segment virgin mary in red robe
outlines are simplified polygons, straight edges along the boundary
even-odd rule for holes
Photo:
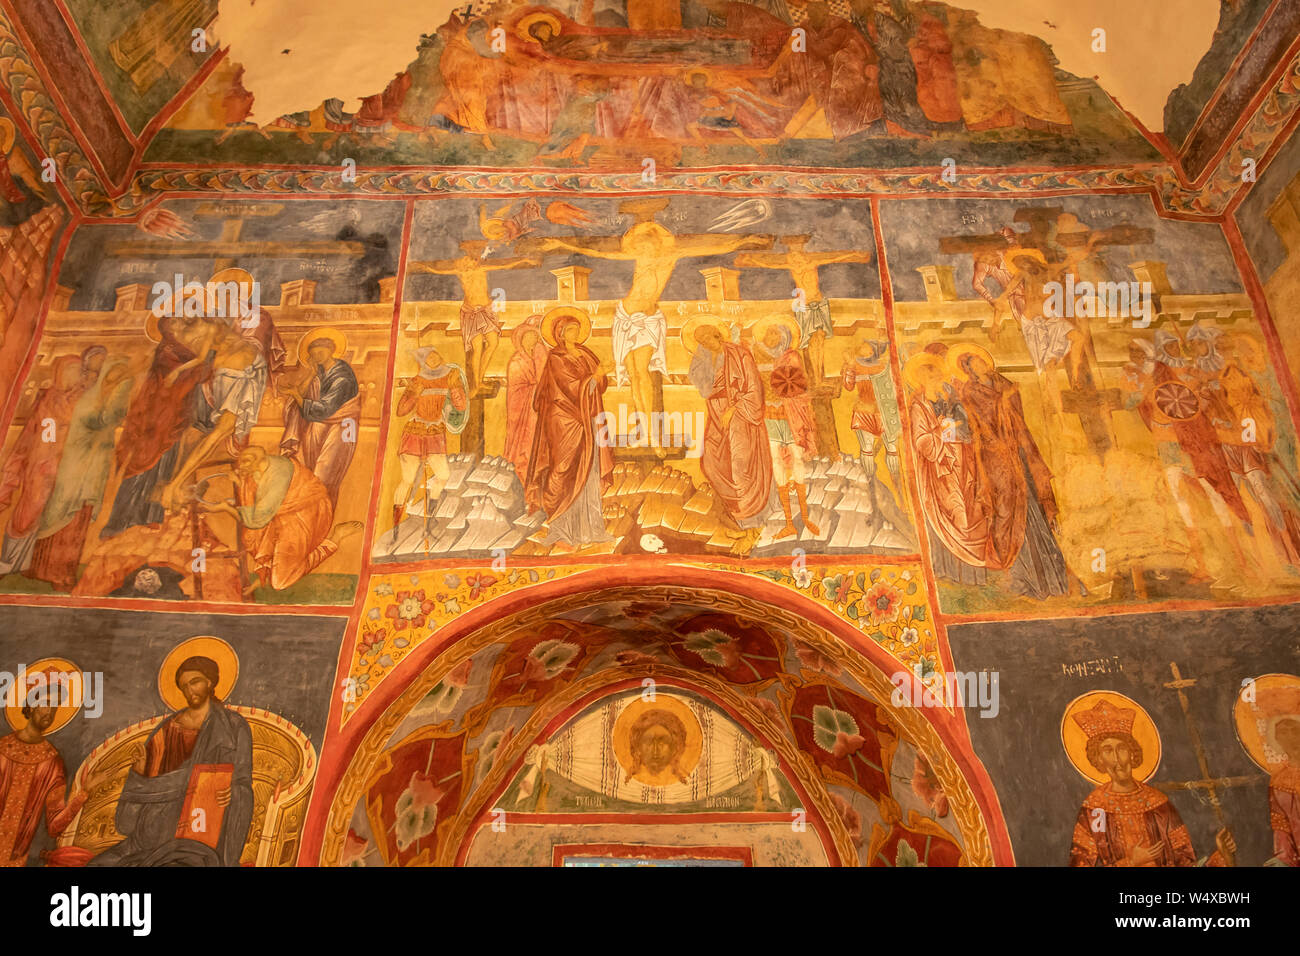
[[[554,335],[557,344],[549,354],[535,391],[534,408],[538,416],[524,496],[530,513],[541,507],[549,518],[550,531],[546,543],[584,544],[608,539],[601,514],[600,491],[608,482],[613,469],[613,455],[608,443],[598,444],[596,438],[604,420],[603,395],[608,385],[596,354],[577,341],[578,319],[565,316],[555,322]]]

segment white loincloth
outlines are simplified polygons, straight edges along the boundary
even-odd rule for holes
[[[615,361],[616,386],[622,387],[629,382],[626,367],[626,357],[632,350],[650,346],[653,350],[648,370],[667,374],[665,349],[666,321],[664,314],[661,310],[651,314],[641,312],[629,314],[620,301],[617,305],[611,331]]]
[[[1021,319],[1022,334],[1037,371],[1041,373],[1047,365],[1066,356],[1070,350],[1069,335],[1075,330],[1075,326],[1066,319],[1059,317],[1043,317]]]
[[[211,383],[211,403],[214,419],[226,412],[232,413],[236,419],[234,439],[242,443],[256,423],[260,412],[262,399],[268,380],[268,368],[265,358],[260,356],[245,369],[218,369],[214,371]]]

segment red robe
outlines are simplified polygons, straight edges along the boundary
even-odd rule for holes
[[[1155,398],[1156,390],[1163,384],[1174,382],[1184,384],[1193,392],[1197,391],[1195,383],[1186,381],[1167,365],[1157,362],[1154,367],[1150,384],[1138,409],[1149,429],[1164,425],[1173,433],[1180,447],[1190,460],[1195,474],[1217,491],[1233,514],[1245,523],[1250,521],[1249,513],[1234,481],[1219,436],[1210,420],[1209,411],[1203,398],[1197,395],[1198,408],[1192,418],[1171,421],[1161,414]]]
[[[527,482],[532,448],[538,417],[534,405],[535,392],[546,362],[547,348],[539,343],[530,354],[517,349],[510,358],[507,369],[507,399],[505,456],[514,466],[522,484]]]
[[[586,485],[595,455],[599,454],[602,489],[613,471],[613,455],[609,445],[596,446],[596,417],[603,414],[603,396],[608,384],[595,353],[580,344],[568,350],[562,343],[550,352],[536,388],[534,403],[537,421],[531,452],[531,462],[525,487],[525,497],[530,513],[540,507],[552,521],[571,507]]]
[[[808,25],[807,50],[806,56],[808,91],[822,108],[836,141],[864,130],[884,116],[884,106],[880,90],[878,58],[865,37],[852,23],[839,17],[829,16],[819,31]]]
[[[701,459],[701,470],[729,515],[734,519],[749,518],[761,512],[768,504],[773,478],[773,468],[765,420],[765,400],[760,373],[751,351],[735,343],[723,342],[720,362],[715,358],[716,373],[707,401],[708,416]],[[728,426],[724,426],[722,420],[728,409],[734,410]]]
[[[1145,784],[1139,784],[1136,792],[1116,793],[1109,783],[1095,788],[1084,802],[1074,826],[1069,863],[1072,867],[1101,866],[1129,866],[1128,857],[1138,845],[1157,847],[1160,855],[1149,866],[1195,866],[1197,858],[1185,825],[1166,795]]]
[[[988,568],[1002,570],[1013,567],[1025,541],[1029,490],[1022,458],[1034,480],[1036,496],[1049,522],[1059,513],[1051,485],[1052,475],[1027,427],[1018,391],[1008,379],[995,372],[990,386],[973,379],[962,383],[959,395],[968,414],[990,521],[987,559],[982,563]]]
[[[46,829],[51,837],[58,837],[75,816],[87,798],[85,793],[77,793],[70,802],[65,803],[66,776],[63,761],[57,750],[46,740],[33,744],[23,743],[14,733],[0,739],[0,865],[23,867],[43,812],[46,822]]]
[[[36,532],[43,511],[54,486],[73,411],[85,387],[79,382],[67,388],[60,388],[58,384],[68,366],[81,364],[79,356],[65,356],[55,361],[53,369],[54,385],[38,393],[33,409],[0,474],[0,511],[13,503],[5,535],[18,540]],[[43,441],[46,419],[54,422],[54,441]]]
[[[190,421],[190,397],[193,389],[211,377],[211,366],[205,363],[187,369],[171,385],[165,380],[176,369],[195,358],[194,353],[176,338],[164,332],[156,348],[148,375],[141,389],[134,397],[130,405],[117,446],[117,463],[125,478],[144,473],[154,466],[185,433]]]
[[[935,17],[922,13],[919,17],[915,36],[910,44],[910,51],[917,73],[917,97],[919,105],[927,118],[936,123],[960,122],[963,118],[958,90],[956,71],[952,55],[953,45],[943,24]]]
[[[959,442],[943,442],[943,426],[923,394],[916,393],[909,411],[912,445],[916,452],[918,490],[923,512],[931,527],[947,549],[962,562],[975,567],[984,567],[988,548],[989,524],[981,503],[977,457],[971,445]]]

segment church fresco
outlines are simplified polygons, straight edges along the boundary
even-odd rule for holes
[[[11,427],[5,469],[5,497],[12,506],[0,564],[5,590],[35,590],[84,596],[310,604],[347,603],[353,591],[370,484],[367,463],[375,452],[396,268],[403,210],[391,205],[295,204],[190,200],[159,205],[136,225],[89,226],[69,247],[31,374]]]
[[[1140,198],[1064,198],[1050,201],[943,201],[884,203],[881,216],[887,238],[898,237],[889,261],[920,493],[943,608],[951,613],[1176,599],[1295,593],[1300,525],[1295,434],[1265,336],[1223,236],[1215,226],[1162,220]]]
[[[477,630],[437,657],[371,727],[338,793],[323,862],[359,865],[415,865],[453,862],[471,851],[491,856],[492,834],[559,821],[560,828],[617,821],[617,812],[651,814],[666,827],[697,823],[789,822],[793,817],[822,835],[825,855],[867,866],[966,865],[988,849],[973,795],[918,710],[895,706],[889,681],[878,671],[864,670],[808,622],[747,598],[699,589],[669,602],[661,589],[576,590],[573,594]]]
[[[808,225],[809,203],[746,200],[721,209],[715,200],[657,197],[625,201],[518,200],[489,206],[449,200],[417,205],[407,277],[382,505],[373,561],[512,555],[691,553],[765,557],[804,551],[912,554],[917,550],[899,447],[902,428],[881,304],[869,204],[846,202],[820,212],[825,230],[814,235],[790,233]],[[458,220],[471,238],[454,240]]]
[[[8,768],[6,803],[12,810],[0,835],[7,865],[90,866],[241,865],[290,866],[296,857],[303,817],[317,770],[334,663],[345,620],[294,616],[244,617],[56,608],[5,608],[12,629],[0,645],[7,683],[21,672],[78,676],[73,685],[48,684],[34,708],[12,703],[6,683],[4,718],[8,726],[0,747]],[[176,834],[178,816],[188,821],[205,820],[203,830]],[[44,634],[39,660],[25,635]],[[12,769],[32,766],[37,752],[42,759],[28,774]],[[291,668],[296,678],[288,680],[280,667]]]
[[[0,5],[0,751],[0,863],[35,866],[1298,866],[1300,479],[1295,299],[1300,228],[1300,55],[1268,32],[1282,5],[1232,2],[1199,71],[1168,99],[1168,130],[1148,130],[1097,80],[1064,73],[1049,43],[933,0],[578,0],[473,2],[433,15],[386,89],[267,117],[208,0],[63,1],[51,8],[81,59],[69,64],[18,1]],[[68,673],[104,694],[24,704],[8,687],[59,686]]]
[[[1011,836],[1019,864],[1043,866],[1295,866],[1297,818],[1295,798],[1296,739],[1300,660],[1291,607],[1276,607],[955,626],[948,631],[958,666],[981,667],[993,662],[986,641],[992,635],[1016,662],[998,661],[1006,720],[973,720],[970,728],[1013,820]],[[1224,644],[1224,633],[1249,633],[1247,644]]]
[[[163,164],[200,154],[222,162],[259,163],[282,155],[300,163],[338,165],[346,156],[366,165],[444,164],[478,166],[639,167],[647,157],[665,168],[743,164],[850,167],[936,165],[945,158],[978,165],[1016,165],[1026,143],[1054,163],[1073,165],[1157,159],[1150,145],[1093,81],[1059,71],[1049,47],[1036,37],[982,27],[974,13],[945,4],[878,0],[814,0],[756,4],[703,0],[677,5],[635,1],[595,10],[593,22],[580,22],[582,3],[498,4],[482,11],[463,8],[421,38],[410,65],[355,109],[338,99],[283,118],[258,116],[239,63],[219,64],[153,141],[146,158]]]

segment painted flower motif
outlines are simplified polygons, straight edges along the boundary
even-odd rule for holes
[[[577,644],[555,640],[541,641],[532,649],[525,659],[523,676],[526,681],[553,679],[561,674],[581,649]]]
[[[797,587],[804,590],[810,587],[813,581],[813,573],[806,568],[799,568],[792,572],[792,576]]]
[[[882,580],[877,582],[870,587],[862,599],[861,607],[871,624],[877,625],[883,622],[892,620],[898,616],[901,599],[901,595],[898,590]]]
[[[393,594],[394,590],[391,584],[385,581],[378,584],[375,589],[375,594],[379,596],[389,596]]]
[[[765,697],[757,696],[752,699],[752,703],[758,707],[766,713],[771,720],[780,721],[784,718],[777,703]]]
[[[916,676],[930,693],[940,700],[943,700],[944,681],[942,672],[937,669],[935,663],[931,659],[923,657],[913,667],[913,671]]]
[[[358,658],[364,658],[373,651],[377,651],[383,646],[386,634],[382,627],[365,630],[358,638]]]
[[[862,828],[862,821],[860,813],[846,800],[837,794],[830,794],[834,806],[844,823],[855,845],[859,846],[863,843]]]
[[[445,791],[438,787],[429,775],[416,771],[412,775],[408,786],[396,802],[395,835],[399,851],[405,850],[415,842],[433,832],[438,816],[437,802],[445,795]]]
[[[828,575],[822,578],[821,583],[827,600],[834,602],[838,605],[842,605],[846,598],[853,579],[851,575],[841,573],[833,576]]]
[[[911,784],[914,793],[923,800],[926,805],[934,811],[937,817],[945,817],[949,810],[948,799],[941,783],[936,776],[927,760],[919,754],[916,754]]]
[[[444,612],[448,614],[460,614],[462,609],[457,599],[452,598],[444,602]]]
[[[919,630],[914,627],[904,627],[900,633],[899,640],[906,646],[911,646],[917,644],[919,640]]]
[[[342,865],[364,867],[364,860],[370,848],[370,842],[356,833],[354,829],[349,828],[344,844],[342,858]]]
[[[714,627],[687,635],[685,642],[686,649],[696,654],[706,662],[718,668],[727,668],[739,663],[739,649],[736,642],[732,636]]]
[[[470,589],[470,600],[477,600],[484,591],[496,583],[498,579],[494,575],[476,572],[468,575],[466,582]]]
[[[409,627],[420,628],[425,626],[429,614],[434,608],[434,603],[426,598],[425,593],[422,589],[414,592],[397,592],[396,602],[387,609],[386,616],[394,619],[394,625],[399,630],[404,630]]]
[[[444,578],[444,586],[449,590],[454,590],[460,586],[460,579],[458,575],[454,574],[447,574]]]
[[[491,768],[497,755],[513,736],[513,725],[503,730],[491,733],[486,736],[480,749],[481,769],[482,773],[488,772]]]
[[[841,668],[836,662],[822,654],[818,649],[806,644],[795,642],[795,651],[800,663],[807,669],[835,676],[841,673]]]
[[[813,708],[814,741],[824,750],[837,758],[849,756],[861,749],[866,739],[858,733],[859,727],[850,713],[819,704]]]
[[[379,620],[382,616],[380,611],[378,607],[369,609],[367,616],[370,620]]]

